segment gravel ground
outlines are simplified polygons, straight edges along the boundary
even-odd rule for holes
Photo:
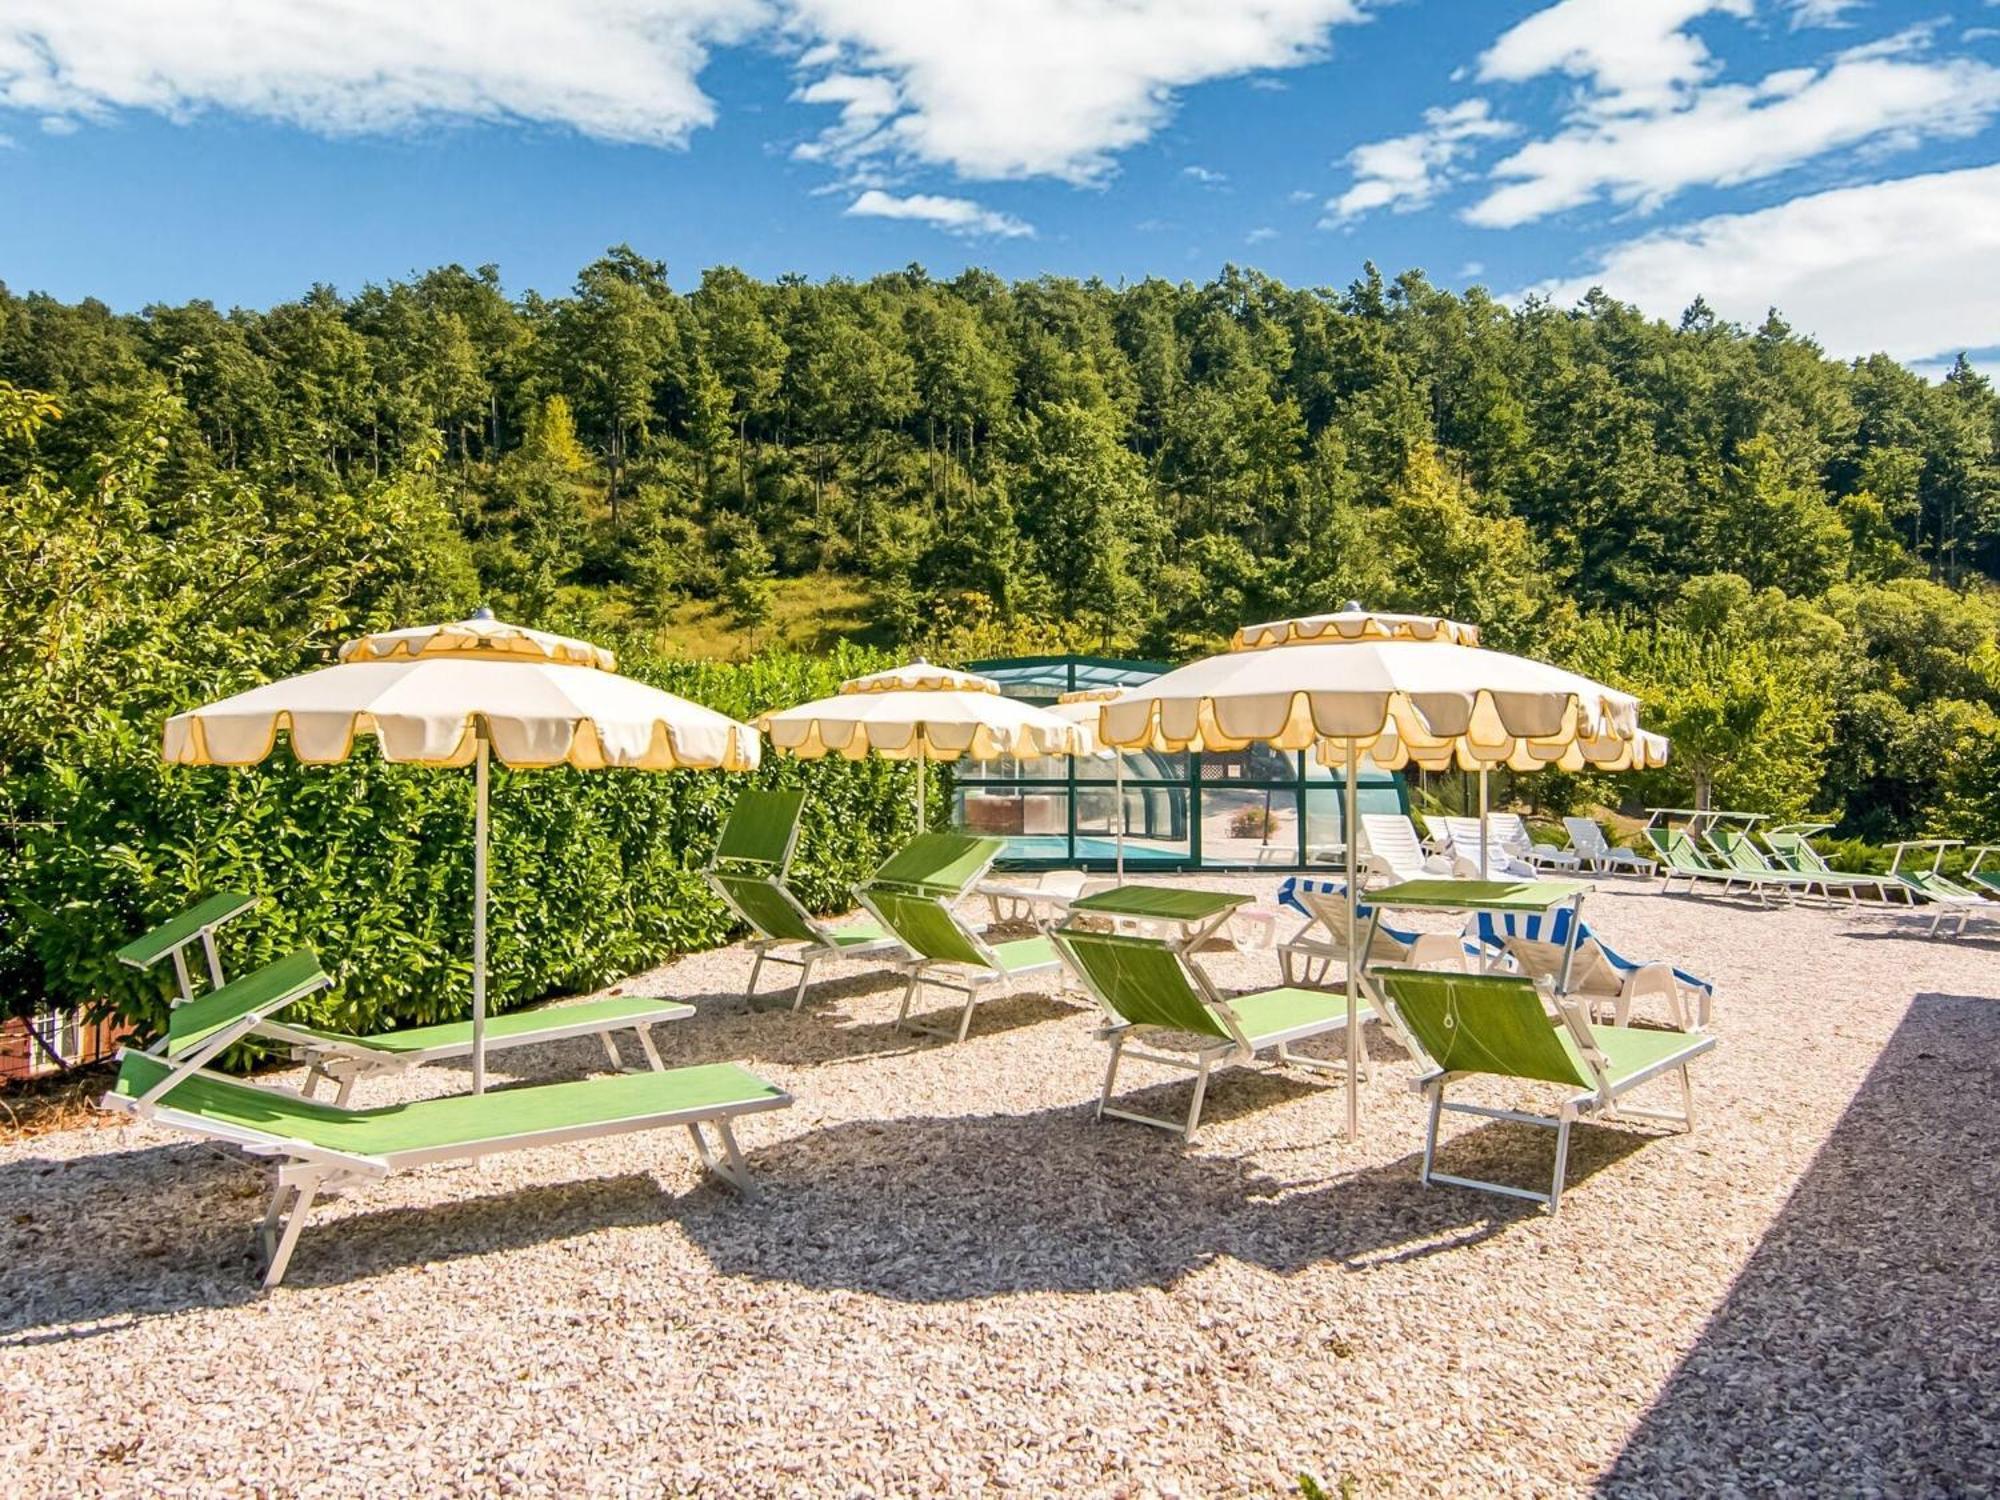
[[[258,1295],[248,1249],[265,1182],[247,1159],[130,1122],[0,1144],[0,1488],[11,1495],[82,1494],[1278,1495],[1309,1473],[1332,1494],[1975,1493],[2000,1485],[2000,1179],[2000,940],[1925,941],[1894,913],[1662,898],[1610,880],[1588,905],[1594,925],[1634,956],[1667,956],[1718,981],[1718,1048],[1698,1074],[1699,1133],[1580,1127],[1560,1220],[1509,1200],[1416,1182],[1422,1120],[1409,1063],[1379,1042],[1358,1145],[1346,1144],[1341,1090],[1262,1069],[1221,1074],[1195,1148],[1139,1126],[1089,1120],[1105,1052],[1079,1004],[1038,992],[987,1002],[961,1047],[895,1036],[895,989],[858,966],[836,970],[803,1015],[748,1004],[742,949],[695,955],[625,988],[694,999],[699,1015],[657,1032],[670,1062],[738,1059],[797,1095],[792,1110],[749,1117],[740,1133],[763,1193],[747,1203],[703,1179],[674,1132],[417,1172],[325,1205],[276,1295]],[[1548,1133],[1460,1121],[1445,1166],[1530,1182],[1546,1174]],[[568,1043],[501,1055],[510,1078],[588,1073],[602,1054]],[[1209,955],[1223,984],[1275,983],[1273,957]],[[363,1097],[463,1089],[463,1072],[439,1068]],[[1149,1090],[1155,1110],[1184,1108],[1185,1081]],[[1274,880],[1207,880],[1269,894]]]

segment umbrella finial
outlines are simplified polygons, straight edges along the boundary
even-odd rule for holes
[[[1341,613],[1358,614],[1363,612],[1363,607],[1357,599],[1350,599],[1341,606]]]
[[[467,618],[471,621],[491,622],[497,618],[491,608],[487,606],[481,606],[472,615]]]

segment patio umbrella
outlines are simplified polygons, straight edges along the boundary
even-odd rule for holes
[[[1098,728],[1102,704],[1122,695],[1124,690],[1116,687],[1074,690],[1063,694],[1048,711],[1077,725],[1086,737],[1079,753],[1096,758],[1108,758],[1113,762],[1116,815],[1115,831],[1115,868],[1117,883],[1122,886],[1124,873],[1126,815],[1123,792],[1123,756],[1103,744],[1099,737]]]
[[[281,730],[289,731],[291,752],[303,764],[344,761],[359,737],[373,735],[385,760],[475,770],[473,1017],[473,1089],[483,1092],[487,966],[486,935],[489,756],[511,767],[751,770],[759,763],[760,746],[754,731],[724,715],[617,674],[614,654],[591,644],[507,624],[483,610],[469,620],[368,635],[344,644],[335,665],[261,686],[171,718],[164,728],[164,758],[173,764],[244,766],[269,757]]]
[[[893,760],[916,759],[918,772],[916,793],[919,832],[925,829],[924,770],[927,761],[951,762],[965,756],[983,762],[1010,756],[1030,758],[1083,753],[1083,737],[1075,724],[1048,712],[1003,696],[994,680],[917,661],[905,666],[845,681],[835,696],[759,716],[756,723],[779,751],[810,759],[835,754],[858,761],[872,751]]]
[[[1627,766],[1650,752],[1638,741],[1638,702],[1632,696],[1546,664],[1480,648],[1477,627],[1435,617],[1373,613],[1352,602],[1337,613],[1248,626],[1237,632],[1230,649],[1137,686],[1102,707],[1099,734],[1104,743],[1119,749],[1239,750],[1259,741],[1282,750],[1315,749],[1324,763],[1343,763],[1347,948],[1353,954],[1358,903],[1355,829],[1357,764],[1364,753],[1386,770],[1413,763],[1430,768]],[[1358,971],[1347,965],[1348,1135],[1358,1134]],[[1482,776],[1482,852],[1486,843]]]

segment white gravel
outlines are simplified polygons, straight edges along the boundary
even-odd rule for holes
[[[1926,942],[1894,913],[1661,898],[1612,880],[1588,903],[1591,922],[1634,957],[1665,956],[1719,981],[1718,1048],[1697,1076],[1698,1134],[1581,1127],[1560,1219],[1487,1195],[1417,1184],[1420,1113],[1409,1063],[1380,1043],[1359,1144],[1346,1144],[1341,1089],[1261,1070],[1222,1074],[1194,1149],[1140,1126],[1089,1120],[1105,1056],[1090,1011],[1041,993],[986,1003],[961,1047],[893,1036],[896,990],[859,966],[836,971],[803,1015],[748,1005],[742,949],[693,956],[626,986],[695,1000],[699,1015],[657,1032],[669,1061],[742,1060],[799,1099],[741,1127],[762,1196],[746,1203],[704,1180],[674,1132],[420,1172],[325,1205],[276,1295],[257,1293],[249,1253],[265,1180],[246,1158],[129,1122],[0,1144],[0,1490],[8,1494],[1281,1495],[1308,1472],[1332,1494],[1976,1493],[2000,1485],[2000,941]],[[1446,1163],[1527,1182],[1546,1173],[1548,1133],[1459,1122]],[[573,1077],[602,1063],[589,1043],[503,1054],[509,1077]],[[1276,983],[1274,958],[1211,956],[1224,984]],[[464,1073],[441,1068],[363,1097],[462,1089]],[[1154,1092],[1156,1109],[1184,1107],[1178,1080]],[[1207,878],[1269,898],[1276,881]]]

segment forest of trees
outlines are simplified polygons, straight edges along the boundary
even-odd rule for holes
[[[304,661],[356,628],[490,604],[506,616],[671,653],[677,612],[710,600],[756,642],[779,595],[835,579],[866,592],[874,641],[946,657],[1062,647],[1185,659],[1249,620],[1362,602],[1445,613],[1483,625],[1490,643],[1567,661],[1636,690],[1678,754],[1647,795],[1840,816],[1855,835],[2000,835],[2000,398],[1964,361],[1934,384],[1885,356],[1840,363],[1774,315],[1751,331],[1695,305],[1674,326],[1596,294],[1574,309],[1438,290],[1417,272],[1386,281],[1371,267],[1346,288],[1294,288],[1233,267],[1206,284],[930,277],[918,266],[863,282],[760,281],[721,267],[678,289],[661,264],[620,246],[582,271],[567,296],[508,295],[495,268],[448,267],[344,296],[325,286],[265,311],[155,305],[135,314],[0,290],[0,771],[44,765],[82,725],[112,715],[143,741],[166,710]]]

